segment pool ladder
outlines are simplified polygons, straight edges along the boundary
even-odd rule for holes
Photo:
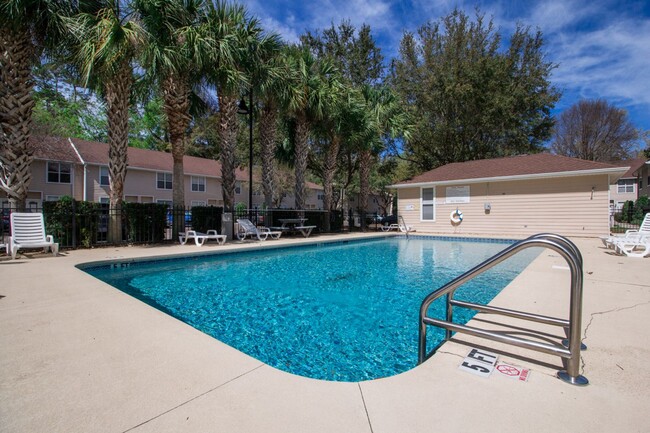
[[[574,243],[564,237],[549,233],[540,233],[512,245],[463,274],[429,294],[421,304],[419,318],[419,339],[418,364],[422,363],[432,355],[438,347],[451,338],[453,331],[550,354],[560,356],[566,369],[558,372],[557,377],[570,384],[583,386],[588,384],[588,380],[579,374],[580,360],[580,351],[587,348],[581,343],[581,328],[583,277],[583,260],[580,252]],[[562,256],[569,266],[571,277],[570,312],[568,320],[486,305],[454,300],[453,296],[457,288],[496,265],[525,249],[539,247],[553,250]],[[568,337],[559,344],[544,343],[514,336],[459,324],[453,322],[453,306],[475,310],[479,312],[502,315],[564,328]],[[427,353],[426,342],[427,325],[445,328],[445,339],[431,353]],[[427,311],[432,302],[446,294],[446,321],[427,316]]]

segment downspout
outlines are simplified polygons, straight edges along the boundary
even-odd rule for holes
[[[76,147],[70,137],[68,140],[71,146],[75,152],[83,167],[83,201],[87,201],[87,164],[82,157],[80,153]]]

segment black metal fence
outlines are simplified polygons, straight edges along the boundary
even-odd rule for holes
[[[222,227],[223,207],[170,207],[164,204],[146,203],[123,203],[121,208],[110,208],[108,204],[78,201],[66,197],[56,202],[44,202],[42,208],[32,208],[27,211],[43,213],[47,234],[52,235],[62,248],[86,248],[109,245],[130,244],[149,244],[175,241],[179,232],[192,229],[202,233],[214,228],[220,233],[236,233],[237,227],[236,222],[238,218],[249,218],[255,225],[270,227],[282,226],[282,219],[305,218],[303,225],[315,226],[312,234],[329,233],[367,229],[378,229],[380,224],[379,219],[374,215],[367,215],[365,227],[361,225],[361,218],[358,214],[339,211],[272,209],[237,209],[232,212],[231,227]],[[4,208],[0,216],[0,244],[10,235],[10,215],[13,210]]]
[[[613,233],[623,233],[628,230],[638,229],[645,215],[650,212],[650,206],[645,205],[642,202],[640,205],[636,205],[629,201],[621,208],[610,208],[610,231]]]

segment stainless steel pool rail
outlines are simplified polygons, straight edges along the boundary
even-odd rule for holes
[[[566,369],[557,373],[558,378],[573,385],[588,385],[588,380],[579,374],[580,362],[583,278],[583,268],[582,255],[574,243],[558,234],[540,233],[512,245],[429,294],[421,304],[419,318],[419,339],[418,364],[422,363],[432,355],[437,348],[433,349],[431,353],[427,353],[426,342],[427,326],[431,325],[446,329],[445,338],[440,344],[450,339],[452,332],[458,332],[541,352],[560,356]],[[455,300],[453,298],[456,289],[477,276],[523,250],[534,247],[548,248],[560,254],[568,264],[571,277],[570,310],[568,320],[503,308]],[[563,327],[568,336],[567,348],[561,344],[544,343],[469,326],[453,323],[453,306],[471,309],[485,313],[498,314],[519,319]],[[432,302],[446,294],[446,320],[427,317],[427,311]]]

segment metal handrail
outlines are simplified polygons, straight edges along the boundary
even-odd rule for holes
[[[576,385],[588,385],[588,380],[579,374],[581,341],[582,292],[583,288],[583,267],[582,256],[578,248],[569,240],[559,235],[548,233],[540,233],[518,242],[505,249],[429,294],[421,304],[419,318],[419,338],[418,365],[432,355],[426,353],[426,334],[428,324],[446,329],[444,342],[450,339],[452,332],[459,332],[559,356],[567,360],[566,369],[558,372],[558,377],[566,382]],[[502,308],[453,300],[453,296],[457,288],[484,272],[523,250],[533,247],[548,248],[557,252],[564,258],[569,266],[571,277],[570,314],[567,320]],[[562,327],[568,329],[568,347],[539,342],[453,323],[453,306],[469,308],[482,312],[507,316]],[[446,321],[427,317],[427,311],[432,302],[447,294]]]
[[[400,215],[399,218],[400,218],[402,222],[402,226],[404,227],[404,233],[405,233],[407,240],[409,236],[409,231],[405,221],[402,215]]]

